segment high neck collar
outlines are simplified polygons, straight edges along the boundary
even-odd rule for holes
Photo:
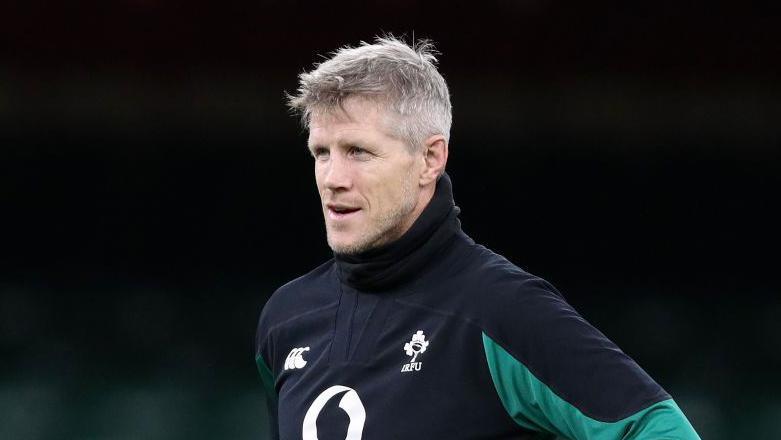
[[[378,291],[387,289],[409,280],[421,271],[424,267],[461,227],[458,217],[460,210],[454,203],[451,180],[445,172],[437,182],[434,195],[426,207],[410,228],[397,240],[361,253],[348,255],[334,253],[337,269],[342,282],[358,290],[371,291]]]

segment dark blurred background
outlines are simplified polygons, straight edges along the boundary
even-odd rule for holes
[[[441,70],[450,85],[455,110],[449,170],[467,234],[556,285],[582,314],[629,353],[674,396],[704,439],[781,438],[781,276],[778,269],[781,114],[779,7],[645,2],[641,5],[591,2],[572,5],[540,0],[459,3],[405,0],[364,2],[246,1],[205,2],[146,0],[60,2],[29,0],[0,5],[0,439],[263,439],[262,389],[254,365],[253,339],[258,312],[275,288],[329,258],[304,130],[284,107],[283,92],[296,89],[296,76],[334,48],[372,38],[382,31],[434,40],[441,51]]]

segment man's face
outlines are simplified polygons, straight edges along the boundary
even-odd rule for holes
[[[358,98],[348,98],[343,105],[344,111],[336,109],[331,112],[314,114],[310,121],[309,148],[315,160],[315,175],[325,220],[328,244],[335,253],[352,254],[373,248],[397,239],[410,227],[422,210],[419,177],[425,163],[423,154],[412,154],[403,141],[391,135],[389,128],[391,120],[386,112],[373,102]]]

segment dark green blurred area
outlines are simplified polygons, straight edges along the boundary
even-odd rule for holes
[[[117,326],[90,326],[89,332],[116,332],[109,338],[119,346],[113,349],[92,347],[82,341],[51,333],[42,337],[22,334],[24,325],[9,329],[9,320],[4,319],[4,345],[24,342],[24,347],[6,359],[0,385],[0,408],[3,420],[1,438],[25,439],[94,438],[99,439],[264,438],[265,415],[261,390],[248,351],[231,348],[242,345],[196,331],[196,337],[182,337],[200,326],[200,319],[178,315],[173,309],[161,312],[158,305],[166,300],[164,292],[122,292],[123,301],[142,301],[147,309],[114,314],[118,321],[133,319]],[[778,434],[779,388],[772,365],[778,363],[779,326],[777,318],[781,306],[730,300],[715,301],[707,305],[666,292],[610,298],[603,292],[580,292],[581,312],[620,345],[660,382],[676,399],[703,438],[775,438]],[[221,324],[210,329],[223,337],[247,340],[253,323],[249,305],[257,302],[257,297],[231,294],[234,309],[220,307],[208,314]],[[6,290],[2,296],[4,311],[24,312],[29,320],[46,307]],[[82,319],[106,312],[87,311],[68,325],[80,328]],[[149,341],[163,334],[179,342]]]
[[[79,7],[32,1],[5,6],[0,13],[0,416],[0,439],[263,439],[266,425],[262,389],[254,364],[254,331],[262,305],[277,287],[329,258],[304,132],[284,107],[283,91],[295,90],[297,74],[337,46],[373,37],[380,29],[435,39],[441,52],[441,69],[450,86],[455,108],[449,167],[464,230],[476,240],[557,286],[581,314],[621,347],[671,393],[704,439],[781,438],[781,276],[779,271],[778,190],[781,186],[781,93],[776,10],[733,6],[651,5],[563,6],[541,1],[484,3],[468,8],[445,7],[434,2],[402,1],[381,7],[383,23],[378,24],[377,9],[358,5],[341,17],[330,4],[303,7],[300,2],[236,2],[223,6],[151,2],[85,3]],[[348,17],[350,26],[325,26]]]

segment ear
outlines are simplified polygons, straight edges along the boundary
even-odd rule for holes
[[[440,175],[444,172],[448,156],[448,145],[447,141],[443,135],[433,135],[424,141],[424,168],[420,176],[420,186],[426,186],[436,182]]]

